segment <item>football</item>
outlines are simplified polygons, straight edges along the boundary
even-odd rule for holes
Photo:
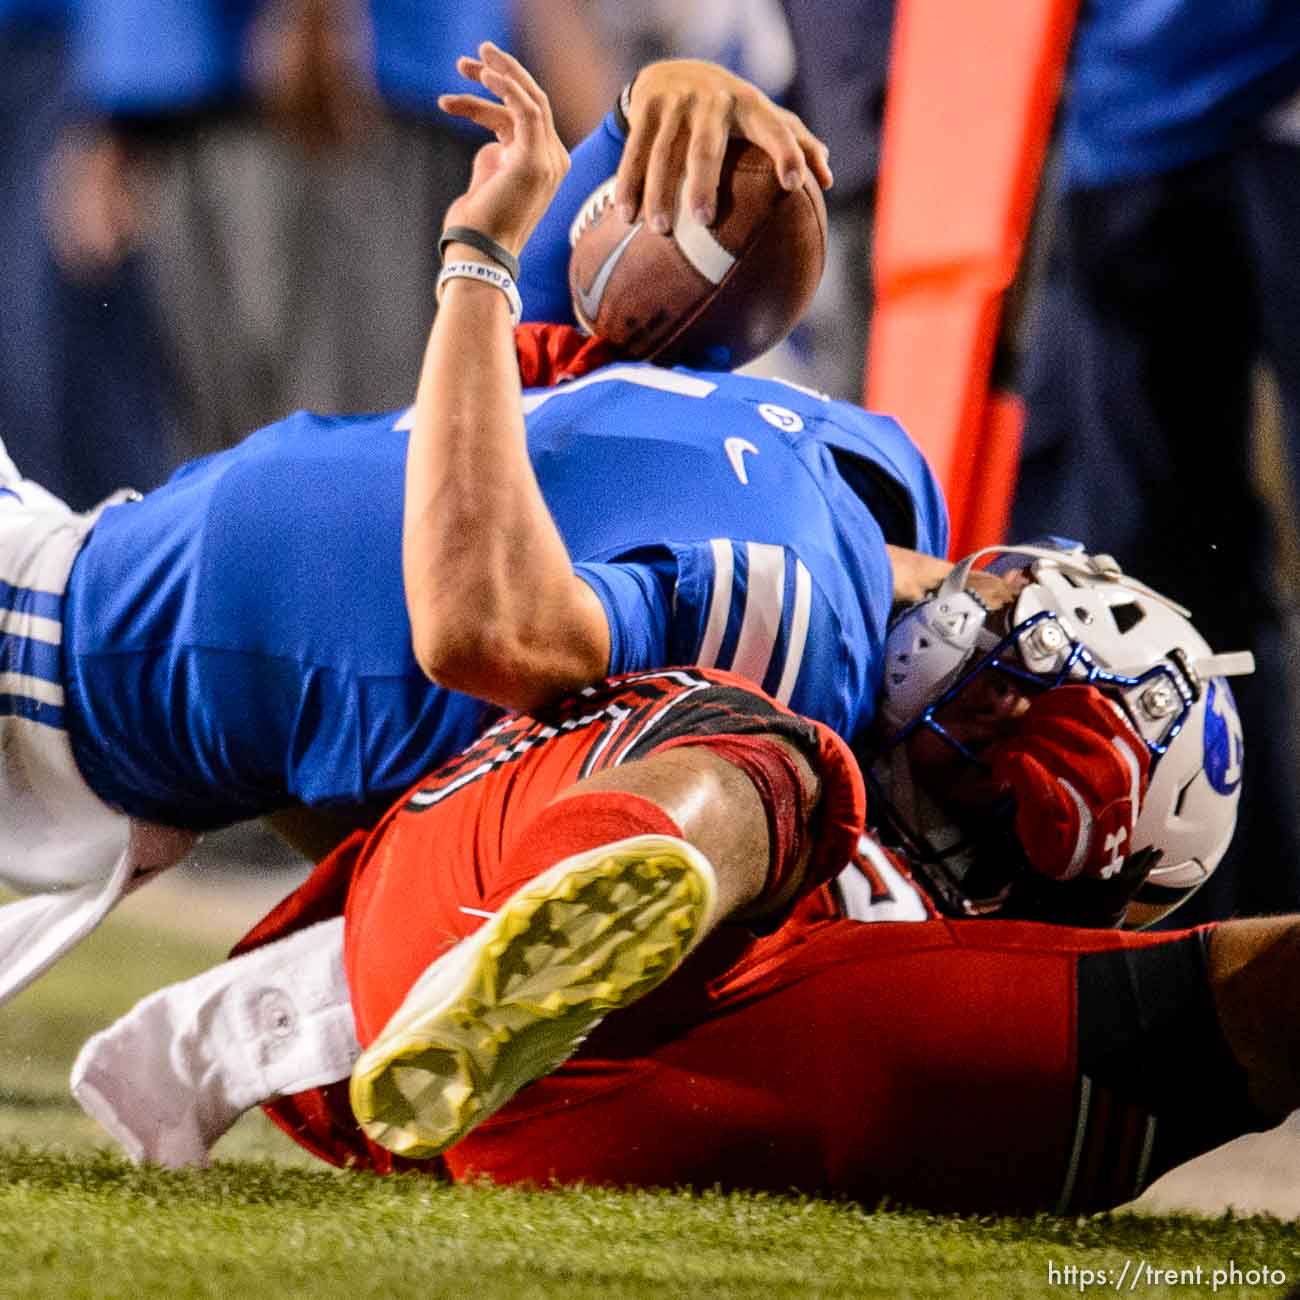
[[[690,214],[680,196],[671,233],[656,235],[639,215],[628,225],[613,205],[614,177],[592,192],[571,226],[569,282],[575,315],[580,324],[632,358],[729,370],[750,361],[785,338],[809,306],[823,272],[826,253],[826,209],[819,186],[811,178],[798,191],[783,190],[768,155],[745,140],[730,141],[721,173],[715,221],[706,228]]]

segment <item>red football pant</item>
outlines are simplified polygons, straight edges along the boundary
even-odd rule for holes
[[[1124,1202],[1140,1191],[1141,1130],[1124,1111],[1080,1113],[1075,1050],[1075,965],[1079,952],[1170,942],[1170,937],[1068,930],[1024,923],[938,921],[896,925],[797,919],[715,979],[703,951],[661,990],[603,1023],[574,1060],[534,1084],[447,1154],[448,1167],[456,1178],[486,1175],[497,1181],[740,1188],[845,1195],[873,1204],[884,1198],[940,1210],[993,1213],[1092,1208]]]

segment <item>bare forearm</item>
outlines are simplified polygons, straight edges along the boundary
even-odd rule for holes
[[[431,333],[420,381],[408,453],[403,544],[404,581],[415,655],[430,678],[443,685],[514,709],[532,709],[603,675],[608,663],[609,635],[601,605],[575,574],[532,471],[527,451],[507,284],[484,282],[453,276],[444,283],[441,309]],[[471,229],[488,242],[487,263],[478,247],[453,240],[445,250],[450,261],[481,263],[480,271],[497,275],[519,253],[569,166],[568,156],[557,136],[546,96],[522,64],[486,41],[478,57],[458,59],[458,71],[497,98],[460,94],[440,96],[441,108],[481,125],[495,137],[477,154],[469,189],[448,208],[446,229]]]
[[[496,288],[466,280],[449,281],[425,356],[408,454],[404,535],[404,576],[417,658],[436,681],[510,707],[529,707],[600,676],[606,664],[569,627],[577,583],[568,553],[544,502],[527,455],[520,386],[507,300]]]

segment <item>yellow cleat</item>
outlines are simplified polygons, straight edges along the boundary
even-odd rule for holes
[[[354,1113],[370,1139],[408,1158],[431,1158],[448,1149],[530,1083],[564,1063],[607,1012],[629,1005],[666,979],[697,942],[714,907],[716,890],[713,867],[697,849],[674,836],[640,835],[564,859],[516,892],[481,928],[428,966],[353,1070],[350,1093]]]

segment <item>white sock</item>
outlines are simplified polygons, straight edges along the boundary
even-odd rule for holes
[[[208,1164],[210,1148],[244,1111],[273,1097],[348,1078],[359,1051],[343,964],[343,920],[336,917],[227,961],[203,974],[154,993],[84,1045],[72,1069],[71,1090],[85,1111],[99,1121],[137,1163],[151,1162],[173,1167]]]

